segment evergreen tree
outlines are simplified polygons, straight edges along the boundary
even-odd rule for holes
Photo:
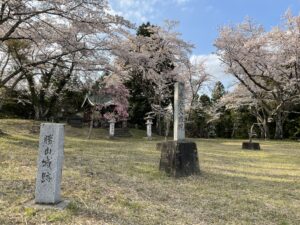
[[[152,35],[152,32],[147,28],[152,27],[154,26],[149,23],[151,22],[146,22],[148,23],[144,23],[138,27],[136,35],[138,36],[142,36],[149,37]]]
[[[199,99],[200,99],[200,102],[203,108],[206,107],[211,106],[211,100],[209,96],[205,94],[204,94],[202,95],[201,95]]]
[[[219,80],[215,85],[212,92],[212,102],[216,102],[217,101],[226,93],[225,90],[224,86]]]
[[[188,137],[200,137],[205,138],[209,137],[209,128],[208,124],[209,116],[205,110],[206,108],[211,106],[211,100],[209,96],[205,94],[204,94],[194,99],[194,103],[197,107],[193,108],[190,113],[189,121],[187,121],[186,132]]]
[[[217,111],[220,113],[220,117],[218,121],[215,125],[216,133],[217,137],[224,137],[228,138],[232,136],[231,135],[233,130],[233,124],[230,110],[226,110],[224,106]],[[224,85],[219,81],[217,81],[212,91],[212,102],[215,104],[224,96],[226,92],[225,91]]]
[[[157,94],[155,93],[156,85],[154,82],[144,77],[141,71],[137,70],[132,70],[130,76],[131,74],[131,79],[125,82],[126,87],[130,90],[129,107],[129,123],[140,125],[139,126],[144,128],[145,124],[144,118],[146,113],[153,111],[152,104],[158,105],[163,108],[168,106],[169,104],[173,102],[173,89],[175,81],[168,78],[166,87],[169,89],[165,92],[171,93],[169,98],[164,99],[161,101],[156,100]],[[170,71],[174,69],[173,61],[167,58],[156,65],[155,70],[157,73],[163,75],[166,71]],[[150,28],[156,27],[148,22],[141,24],[137,30],[136,36],[150,37],[153,33]],[[157,121],[153,121],[157,123],[157,130],[159,134],[162,134],[162,120],[161,115],[157,115]]]
[[[135,124],[141,127],[145,127],[145,122],[144,120],[145,114],[151,111],[151,102],[147,96],[154,96],[154,89],[152,84],[148,81],[144,79],[142,73],[135,70],[131,72],[131,79],[125,82],[125,86],[129,89],[130,93],[129,102],[129,121],[131,124]],[[151,36],[151,32],[148,28],[152,26],[149,22],[144,23],[138,27],[136,35],[139,36],[144,36],[149,37]]]

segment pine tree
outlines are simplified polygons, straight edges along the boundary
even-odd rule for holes
[[[224,85],[219,81],[217,82],[216,83],[212,92],[212,102],[216,102],[217,101],[226,93],[225,90]]]

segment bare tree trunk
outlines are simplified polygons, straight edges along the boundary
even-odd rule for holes
[[[36,103],[38,104],[33,106],[34,108],[34,112],[35,114],[34,119],[37,120],[42,120],[46,119],[46,115],[47,116],[49,112],[49,108],[43,107],[43,105],[42,105],[38,103]]]
[[[34,117],[35,120],[40,120],[41,119],[40,110],[38,106],[34,106],[34,114],[35,112]]]
[[[262,125],[264,133],[264,138],[265,140],[270,138],[269,129],[267,122],[267,120],[268,119],[264,118]]]
[[[162,128],[161,124],[162,122],[161,113],[160,110],[157,116],[157,131],[160,136],[162,136]],[[158,100],[159,106],[159,110],[163,109],[162,108],[161,99]]]
[[[88,139],[92,138],[91,137],[92,131],[94,120],[94,110],[92,110],[91,116],[90,129],[89,127]]]
[[[261,138],[264,138],[265,140],[269,139],[269,128],[267,123],[267,119],[265,118],[264,118],[258,123],[260,123],[260,127],[259,125],[260,130],[260,134]]]
[[[189,121],[192,113],[192,108],[195,97],[193,96],[189,107],[189,111],[187,115],[187,121]]]
[[[165,127],[166,125],[165,130],[165,141],[167,141],[169,135],[170,125],[170,120],[168,119],[166,119],[166,123]]]
[[[238,128],[238,124],[235,122],[234,122],[232,131],[231,136],[231,138],[234,138],[236,131]]]
[[[259,129],[260,127],[261,137],[265,139],[265,140],[270,138],[269,129],[267,121],[268,116],[264,112],[263,110],[261,114],[259,111],[257,111],[253,114],[256,116],[257,122],[260,124]]]
[[[259,126],[260,132],[260,138],[264,138],[265,140],[265,130],[262,124]]]
[[[278,112],[276,116],[276,122],[275,120],[276,124],[275,137],[273,138],[278,139],[283,139],[283,116],[281,112]]]
[[[161,137],[162,133],[161,120],[161,116],[162,115],[158,114],[157,121],[157,129],[158,135],[160,135]]]

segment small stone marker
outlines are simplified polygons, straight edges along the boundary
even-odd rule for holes
[[[174,141],[180,141],[185,139],[185,105],[184,103],[185,99],[184,88],[184,84],[179,82],[178,81],[175,85],[174,98]]]
[[[146,123],[147,127],[147,139],[150,140],[152,139],[152,127],[153,121],[152,123],[153,118],[149,115],[145,118],[147,121]]]
[[[56,204],[61,202],[61,194],[60,196],[61,188],[62,169],[64,154],[64,124],[44,123],[42,125],[41,123],[39,146],[38,169],[37,174],[35,194],[35,203],[42,204]]]
[[[115,125],[116,121],[115,118],[112,118],[109,122],[110,126],[109,131],[109,137],[114,137],[115,135]]]

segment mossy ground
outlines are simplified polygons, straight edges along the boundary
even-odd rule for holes
[[[291,224],[300,225],[300,143],[283,141],[279,142],[271,141],[261,141],[262,151],[249,151],[241,150],[241,140],[212,140],[196,139],[200,163],[201,175],[178,179],[171,178],[158,170],[160,154],[155,148],[158,138],[153,141],[147,141],[143,139],[144,131],[133,130],[134,138],[110,140],[106,139],[106,131],[99,129],[94,129],[91,141],[86,139],[88,129],[71,128],[66,125],[65,154],[62,187],[63,198],[70,201],[68,208],[62,211],[49,209],[45,210],[36,209],[25,204],[34,198],[36,167],[38,144],[38,134],[30,134],[29,131],[32,121],[16,120],[0,120],[0,127],[7,135],[0,135],[0,224],[139,224],[223,224],[249,224],[270,225],[274,224],[285,225]]]

